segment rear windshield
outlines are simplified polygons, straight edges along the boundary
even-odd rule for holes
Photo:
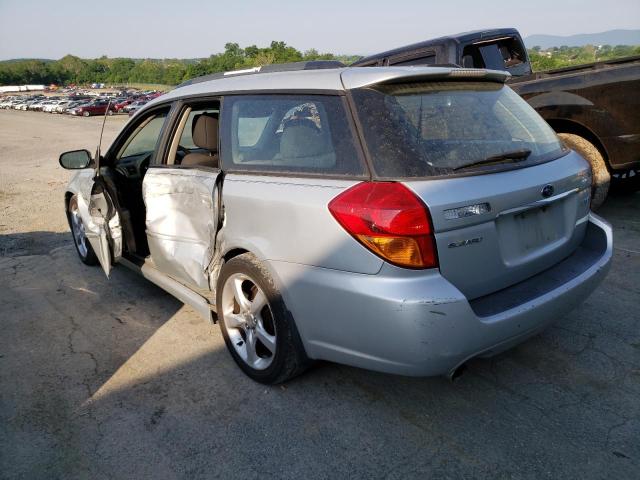
[[[385,178],[412,177],[429,177],[455,174],[477,169],[484,170],[504,169],[506,163],[527,166],[560,157],[564,151],[553,130],[530,106],[508,87],[495,82],[430,82],[386,85],[353,90],[354,99],[376,175]]]

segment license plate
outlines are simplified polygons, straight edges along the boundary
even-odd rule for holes
[[[513,215],[512,219],[514,226],[517,241],[522,252],[534,250],[554,242],[563,236],[564,230],[564,220],[561,209],[556,205],[549,205],[542,207],[533,209],[517,213]]]
[[[496,223],[503,260],[508,264],[514,265],[529,260],[531,256],[560,241],[566,236],[566,220],[562,201],[552,204],[498,217]]]

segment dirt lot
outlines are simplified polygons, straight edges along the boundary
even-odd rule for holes
[[[611,197],[600,213],[614,225],[616,246],[613,269],[604,283],[582,306],[542,334],[495,359],[471,361],[467,373],[453,384],[444,380],[395,377],[331,364],[321,365],[287,385],[271,388],[258,385],[241,374],[227,353],[217,326],[209,325],[175,299],[124,268],[116,268],[108,282],[100,269],[86,267],[77,259],[63,212],[63,190],[69,175],[56,164],[59,151],[84,147],[94,150],[99,130],[99,118],[74,118],[30,112],[0,111],[0,477],[29,479],[76,478],[348,478],[638,478],[640,464],[640,194]],[[112,140],[126,119],[108,118],[105,139]]]

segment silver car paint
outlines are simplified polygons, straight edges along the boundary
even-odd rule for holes
[[[382,267],[383,261],[365,248],[343,230],[329,212],[327,204],[342,191],[357,183],[352,180],[309,179],[230,174],[225,177],[223,191],[225,210],[225,222],[221,232],[221,241],[224,252],[237,247],[252,252],[262,260],[274,260],[375,275]]]
[[[202,247],[212,239],[200,238],[192,248],[181,245],[181,257],[189,260],[188,272],[171,271],[175,264],[156,269],[152,261],[142,267],[145,276],[183,300],[196,306],[203,316],[209,315],[202,296],[193,294],[170,276],[206,270],[213,261],[209,283],[214,284],[223,253],[238,249],[248,250],[262,259],[274,278],[294,318],[308,356],[377,370],[413,375],[445,374],[471,356],[500,350],[531,335],[585,299],[605,275],[611,261],[612,244],[610,227],[588,211],[584,204],[585,162],[573,153],[555,161],[525,169],[490,175],[405,183],[430,205],[441,259],[441,269],[416,271],[393,267],[363,247],[336,223],[328,210],[328,201],[358,181],[228,174],[223,183],[224,223],[217,235],[215,256]],[[463,258],[442,258],[445,244],[468,228],[475,239],[477,227],[495,222],[496,214],[536,202],[534,192],[547,182],[550,174],[559,194],[578,188],[571,200],[574,212],[566,218],[578,227],[565,238],[561,250],[567,255],[575,244],[589,242],[595,234],[606,237],[606,247],[580,275],[547,293],[489,317],[477,317],[466,294],[481,295],[483,291],[455,276],[455,268],[447,270],[448,263],[463,271],[469,265],[473,276],[485,274],[479,263],[483,256],[471,250],[491,240],[456,249]],[[264,74],[212,81],[181,88],[145,106],[141,112],[161,102],[199,94],[211,96],[223,91],[307,89],[342,90],[346,85],[357,86],[402,78],[450,75],[453,69],[403,68],[390,70],[385,68]],[[489,199],[492,203],[492,217],[444,221],[443,210]],[[175,234],[189,227],[197,237],[211,234],[210,217],[185,218],[171,226]],[[198,198],[207,203],[194,189],[193,195],[177,195],[169,201],[170,211],[184,209]],[[83,195],[90,191],[91,178],[83,171],[71,181],[70,191]],[[539,264],[515,273],[512,279],[541,271]],[[147,228],[165,224],[172,219],[153,216]],[[168,253],[167,243],[157,242],[156,252]],[[156,178],[172,175],[169,169],[157,169]],[[205,282],[196,275],[190,275],[199,289]],[[498,280],[489,282],[488,290],[495,290]],[[508,199],[506,186],[511,187],[513,196]],[[480,75],[463,71],[455,75]]]
[[[553,265],[571,253],[582,240],[588,215],[591,183],[589,165],[577,154],[572,152],[551,162],[517,170],[467,177],[404,182],[423,199],[430,209],[435,232],[441,273],[470,299],[493,292],[525,279]],[[555,186],[556,196],[546,200],[549,210],[545,214],[550,222],[549,229],[557,238],[552,242],[546,242],[539,248],[527,248],[526,243],[517,241],[520,225],[514,220],[518,212],[530,207],[540,210],[542,198],[541,189],[548,184]],[[449,220],[444,215],[445,210],[466,205],[486,202],[491,205],[491,213]],[[448,248],[449,244],[482,237],[482,241],[454,249]],[[540,224],[528,234],[532,237],[548,232],[541,232]]]
[[[136,112],[136,116],[150,108],[162,103],[186,97],[213,95],[220,93],[226,93],[275,90],[280,91],[331,91],[342,92],[346,90],[379,83],[397,81],[410,78],[423,80],[449,78],[472,78],[504,83],[511,75],[502,71],[440,67],[369,67],[365,68],[348,68],[267,73],[256,75],[240,75],[198,83],[175,89],[149,102]]]
[[[436,270],[406,270],[385,263],[378,275],[365,275],[284,262],[267,262],[272,274],[279,284],[284,298],[295,319],[308,355],[312,357],[383,372],[419,376],[449,374],[468,359],[480,355],[492,355],[510,347],[537,333],[581,303],[598,285],[606,275],[611,264],[612,248],[611,226],[591,212],[588,218],[589,229],[583,243],[592,242],[592,235],[605,238],[601,256],[582,273],[559,287],[515,307],[488,317],[478,317],[465,296]]]

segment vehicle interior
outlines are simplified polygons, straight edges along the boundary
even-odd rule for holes
[[[168,165],[191,167],[197,166],[202,167],[219,168],[218,142],[219,136],[219,102],[212,103],[198,104],[185,107],[181,115],[169,149],[168,160]]]
[[[518,38],[512,37],[503,37],[492,40],[473,43],[465,46],[463,50],[462,59],[462,66],[466,68],[485,68],[499,70],[507,70],[514,75],[522,75],[530,73],[527,68],[526,63],[526,55]]]
[[[135,256],[145,258],[149,253],[145,230],[145,208],[142,196],[142,183],[160,136],[161,131],[169,112],[169,107],[142,118],[110,151],[110,157],[106,158],[105,166],[101,168],[101,174],[120,214],[126,251]]]
[[[234,104],[232,116],[232,135],[231,150],[234,164],[257,165],[266,165],[285,168],[290,167],[324,169],[333,167],[336,163],[336,153],[330,127],[330,119],[323,103],[299,99],[287,101],[272,101],[268,100],[240,101]]]

